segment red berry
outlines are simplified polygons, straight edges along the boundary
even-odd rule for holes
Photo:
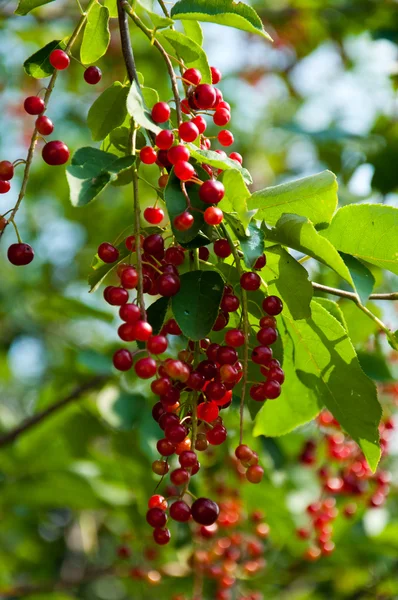
[[[163,456],[171,456],[175,451],[175,446],[173,443],[166,439],[162,439],[157,442],[157,449],[159,453]]]
[[[162,188],[166,187],[168,180],[168,174],[164,174],[160,176],[158,180],[158,185],[161,189]]]
[[[215,331],[220,331],[226,327],[228,323],[229,319],[228,313],[222,312],[220,312],[213,326],[212,330]]]
[[[4,194],[8,192],[11,188],[11,184],[7,181],[0,180],[0,194]]]
[[[51,53],[49,57],[49,61],[52,66],[58,70],[63,70],[68,67],[70,63],[70,59],[68,55],[63,50],[59,49],[54,49]]]
[[[199,248],[199,259],[201,260],[206,261],[208,260],[210,255],[210,251],[204,246],[203,246]]]
[[[100,81],[102,77],[102,73],[100,69],[98,67],[94,66],[89,66],[84,72],[84,78],[87,83],[91,85],[95,85]]]
[[[195,371],[191,373],[187,382],[187,387],[193,390],[194,390],[198,391],[202,389],[205,383],[205,378],[202,374]]]
[[[54,128],[54,126],[52,122],[47,116],[43,115],[41,115],[36,119],[36,123],[35,123],[37,131],[42,135],[45,136],[49,135],[53,132]]]
[[[241,330],[237,329],[232,329],[228,331],[227,331],[225,335],[225,340],[227,344],[233,347],[239,347],[243,345],[245,341],[245,336],[243,332]]]
[[[168,104],[164,102],[158,102],[153,106],[152,111],[152,119],[157,123],[161,123],[165,122],[169,119],[171,112],[170,108]]]
[[[147,511],[146,518],[149,525],[155,528],[160,527],[164,527],[167,521],[167,517],[166,512],[159,508],[151,508]]]
[[[133,361],[132,357],[129,351],[125,349],[120,349],[114,353],[113,359],[113,363],[116,369],[123,371],[127,371],[132,367]]]
[[[173,423],[166,426],[165,431],[165,435],[167,439],[174,443],[178,443],[183,441],[187,434],[187,430],[184,425],[177,423]]]
[[[251,356],[252,359],[256,364],[265,365],[272,359],[272,351],[269,347],[265,346],[258,346],[253,349]]]
[[[253,269],[260,270],[266,265],[266,258],[265,254],[264,254],[257,258],[257,259],[255,263],[254,264]]]
[[[181,467],[186,468],[190,468],[194,466],[197,462],[197,458],[196,453],[190,450],[184,450],[179,456],[179,460]]]
[[[165,255],[165,260],[169,263],[175,266],[179,266],[184,263],[185,257],[184,250],[183,252],[182,248],[176,247],[170,247],[166,250]]]
[[[137,287],[138,281],[138,273],[134,267],[127,267],[122,271],[121,278],[121,282],[122,286],[126,289],[133,289]]]
[[[199,135],[199,131],[196,125],[192,122],[182,122],[178,130],[180,139],[186,142],[194,142]]]
[[[173,144],[174,142],[174,135],[172,131],[168,130],[163,130],[157,134],[155,140],[156,145],[161,149],[164,150],[169,150]]]
[[[212,80],[212,84],[216,84],[220,82],[222,77],[221,71],[218,68],[214,67],[210,67]]]
[[[147,322],[142,320],[137,320],[133,325],[135,338],[136,340],[144,342],[148,340],[152,334],[152,329],[151,325]]]
[[[206,209],[204,213],[204,219],[207,224],[213,226],[219,225],[223,220],[223,214],[222,210],[216,207],[211,206]]]
[[[135,371],[138,377],[144,379],[148,379],[152,377],[156,374],[157,368],[156,362],[153,358],[145,357],[147,358],[142,358],[138,360],[135,364]]]
[[[283,309],[283,304],[280,298],[276,296],[268,296],[263,300],[262,307],[263,309],[268,315],[275,316],[281,313]]]
[[[62,141],[57,140],[46,143],[42,150],[42,156],[44,161],[48,164],[52,166],[56,166],[65,164],[69,159],[70,153],[68,147]]]
[[[191,111],[188,99],[186,98],[185,98],[181,100],[181,109],[184,114],[190,114]]]
[[[218,381],[212,381],[206,386],[205,393],[206,397],[210,400],[214,400],[215,401],[220,400],[224,397],[227,390],[225,386],[222,382]],[[203,404],[199,405],[202,406]]]
[[[264,469],[259,465],[253,465],[248,468],[248,469],[246,473],[246,477],[249,482],[254,483],[260,483],[263,477],[264,473]]]
[[[7,252],[7,256],[10,263],[16,266],[24,266],[32,262],[34,256],[34,252],[31,246],[27,244],[23,243],[15,243],[10,245]]]
[[[280,385],[284,383],[285,377],[284,371],[280,368],[278,367],[273,367],[275,368],[270,368],[267,377],[268,380],[272,380],[278,382]]]
[[[24,104],[24,108],[27,113],[31,115],[39,115],[43,112],[45,108],[45,104],[43,100],[38,96],[30,96],[25,99]]]
[[[207,441],[212,445],[219,445],[223,443],[226,439],[227,437],[227,431],[225,427],[221,425],[215,425],[212,430],[209,430],[206,434]]]
[[[238,153],[236,152],[232,152],[231,154],[230,152],[229,158],[238,162],[241,166],[243,162],[243,160],[242,156]]]
[[[185,231],[191,228],[194,222],[194,218],[190,212],[186,211],[182,213],[174,218],[173,223],[175,229],[179,231]]]
[[[171,535],[169,530],[165,528],[155,528],[153,532],[153,537],[155,542],[159,545],[164,545],[168,544],[171,538]]]
[[[14,167],[12,163],[9,161],[5,160],[0,162],[0,181],[8,181],[12,179],[14,175]]]
[[[104,297],[107,302],[112,305],[121,306],[127,303],[129,298],[128,292],[124,289],[120,287],[108,286],[104,291]]]
[[[265,316],[260,319],[259,324],[261,328],[265,328],[270,327],[275,329],[277,325],[276,320],[274,317],[269,316]]]
[[[213,246],[215,254],[219,257],[222,258],[226,258],[231,255],[232,251],[228,240],[226,239],[220,239],[215,241]]]
[[[263,386],[266,397],[266,398],[271,399],[275,399],[280,396],[281,392],[281,387],[279,383],[275,380],[269,380],[264,383]]]
[[[256,384],[250,387],[250,395],[252,399],[258,402],[264,402],[266,399],[266,394],[264,388],[262,384]]]
[[[164,213],[162,209],[154,207],[147,207],[144,211],[144,217],[149,224],[155,225],[159,224],[164,218]]]
[[[151,336],[148,340],[146,347],[149,352],[156,355],[161,354],[166,351],[168,345],[167,338],[161,335]]]
[[[171,164],[168,159],[168,154],[167,150],[158,149],[157,154],[157,158],[156,163],[159,167],[163,168],[170,169],[172,165]]]
[[[167,502],[163,496],[155,494],[156,495],[151,496],[151,497],[148,502],[148,508],[159,508],[163,510],[166,510],[168,505],[167,506]]]
[[[220,127],[224,126],[229,122],[231,118],[231,114],[230,113],[227,109],[223,108],[217,108],[213,116],[213,121],[216,125]]]
[[[190,153],[187,147],[179,143],[178,145],[171,147],[168,153],[168,158],[171,164],[175,165],[179,161],[187,162],[190,157]]]
[[[157,286],[157,290],[160,296],[169,297],[173,296],[179,292],[180,288],[180,281],[179,277],[171,274],[163,274],[156,280]]]
[[[233,134],[229,131],[227,130],[223,130],[219,132],[218,137],[217,135],[218,140],[222,146],[229,146],[233,144],[234,140]]]
[[[183,79],[195,86],[199,84],[201,80],[202,76],[201,72],[197,69],[193,68],[188,68],[183,74]]]
[[[278,333],[276,329],[271,327],[266,327],[268,328],[263,328],[258,331],[257,335],[257,339],[261,345],[267,346],[272,344],[275,343],[278,338]]]
[[[169,319],[169,320],[165,322],[163,329],[164,329],[165,333],[172,335],[180,335],[183,333],[175,320],[176,319]]]
[[[200,134],[203,134],[207,127],[207,124],[205,118],[200,115],[197,115],[190,121],[196,125],[198,129]]]
[[[199,498],[192,504],[191,511],[192,516],[195,521],[201,525],[209,526],[213,524],[217,520],[219,513],[219,507],[216,503],[209,499],[205,498]]]
[[[225,193],[225,189],[222,183],[216,180],[210,179],[204,182],[200,187],[199,192],[200,199],[204,202],[210,204],[216,204],[221,201]]]
[[[174,520],[178,522],[186,522],[190,520],[191,514],[191,510],[189,506],[183,500],[179,500],[170,505],[170,517]]]
[[[236,351],[233,347],[227,346],[222,346],[218,349],[217,356],[217,361],[220,365],[227,364],[234,364],[238,359],[238,355]]]
[[[103,242],[98,248],[97,252],[99,257],[103,262],[108,263],[112,263],[116,261],[119,257],[119,250],[109,243]]]
[[[176,468],[170,475],[170,479],[173,484],[177,486],[184,485],[190,480],[190,473],[186,470],[182,468]]]
[[[248,462],[252,459],[253,455],[253,451],[246,445],[242,444],[237,447],[235,451],[235,455],[238,459],[239,460],[243,462]]]
[[[155,150],[150,146],[144,146],[140,151],[140,160],[145,164],[153,164],[156,162],[157,158],[157,154]]]
[[[196,88],[194,94],[194,99],[196,106],[200,109],[206,110],[212,108],[216,102],[217,96],[215,89],[212,85],[206,84],[199,84]]]
[[[159,234],[150,234],[144,239],[143,246],[144,252],[148,254],[156,257],[162,259],[164,255],[164,241],[163,237]]]
[[[204,402],[200,404],[197,408],[197,415],[199,419],[208,422],[206,423],[211,423],[216,420],[219,415],[219,410],[218,405],[213,400],[209,402]]]
[[[240,279],[240,283],[242,288],[247,291],[255,291],[259,289],[261,285],[261,279],[259,275],[253,272],[247,272],[243,273]]]
[[[174,172],[177,178],[183,181],[187,181],[191,179],[195,172],[194,168],[188,161],[178,160],[174,166]]]

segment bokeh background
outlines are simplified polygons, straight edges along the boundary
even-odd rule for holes
[[[329,168],[338,175],[340,204],[374,202],[398,206],[398,6],[396,0],[266,0],[253,3],[274,39],[274,45],[236,30],[204,24],[205,46],[211,64],[223,70],[221,90],[233,109],[234,149],[244,156],[245,165],[253,174],[255,190]],[[147,498],[156,484],[150,469],[157,429],[151,418],[146,389],[122,376],[121,389],[116,380],[37,427],[11,447],[0,449],[0,597],[28,597],[37,600],[111,600],[169,598],[180,590],[189,596],[193,576],[186,570],[175,570],[189,555],[189,540],[182,527],[175,544],[152,561],[148,559],[149,535],[144,519]],[[24,203],[16,219],[22,238],[36,249],[35,262],[22,270],[9,265],[5,251],[16,235],[9,226],[0,244],[0,428],[6,430],[65,395],[72,387],[92,374],[111,375],[110,357],[117,344],[117,320],[99,292],[88,295],[87,276],[99,242],[113,241],[132,219],[132,200],[129,188],[112,188],[88,208],[71,208],[63,167],[51,168],[37,154]],[[337,521],[336,553],[313,564],[302,561],[303,544],[295,535],[306,505],[318,495],[314,471],[300,465],[297,458],[305,440],[318,435],[316,426],[311,424],[281,439],[256,441],[268,474],[262,485],[247,490],[230,474],[227,485],[240,489],[248,510],[262,509],[272,530],[265,554],[269,566],[252,584],[269,598],[296,600],[327,598],[398,598],[398,458],[398,441],[392,436],[388,461],[393,476],[392,489],[386,506],[361,513],[354,521]],[[39,90],[42,83],[27,77],[22,68],[23,60],[50,41],[70,34],[78,17],[76,2],[59,0],[25,17],[14,16],[16,1],[0,0],[0,158],[12,160],[25,156],[35,118],[23,113],[23,99]],[[58,78],[48,112],[56,127],[56,139],[63,139],[72,151],[92,143],[86,123],[87,111],[99,92],[124,75],[115,18],[109,51],[99,64],[104,76],[99,86],[88,86],[83,79],[83,69],[76,60]],[[373,326],[351,303],[341,301],[341,307],[350,317],[352,337],[368,371],[379,384],[389,417],[398,399],[398,386],[394,387],[396,360]],[[138,69],[144,75],[146,85],[157,88],[163,101],[171,96],[161,59],[138,30],[131,30]],[[151,576],[149,582],[118,576],[117,548],[124,543],[132,549],[128,567],[147,565],[156,572],[166,563],[178,578]],[[208,459],[208,479],[204,489],[210,490],[227,457],[225,448]],[[10,193],[0,197],[0,215],[14,205],[22,175],[19,167]],[[397,277],[375,271],[378,291],[397,291]],[[305,264],[324,284],[338,285],[334,274],[310,262]],[[392,329],[398,328],[395,307],[377,306]],[[37,593],[14,596],[12,586],[37,583]],[[56,581],[81,581],[75,588],[53,591]],[[229,415],[230,449],[236,442],[236,418]],[[155,199],[150,186],[141,185],[143,202],[149,204]],[[110,570],[92,581],[83,580],[89,569]]]

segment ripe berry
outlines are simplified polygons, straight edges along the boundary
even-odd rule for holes
[[[5,160],[0,162],[0,180],[3,181],[8,181],[12,179],[14,175],[14,167],[12,163],[9,161]]]
[[[149,500],[148,501],[148,508],[159,508],[163,510],[166,510],[168,505],[167,502],[163,496],[155,494],[155,495],[151,496]]]
[[[233,144],[234,140],[233,134],[229,131],[227,130],[223,130],[219,132],[218,137],[217,135],[218,140],[222,146],[229,146]]]
[[[159,460],[157,460],[152,463],[152,470],[155,474],[163,476],[164,475],[168,473],[170,467],[169,466],[167,462]]]
[[[56,166],[65,164],[69,159],[70,153],[68,147],[62,141],[57,140],[46,143],[42,150],[42,156],[44,161],[48,164],[52,166]]]
[[[212,108],[216,102],[217,97],[215,89],[212,85],[206,84],[199,84],[196,88],[194,94],[194,100],[196,105],[199,109],[206,110]]]
[[[270,399],[274,399],[280,396],[281,392],[281,387],[279,383],[277,381],[273,380],[269,380],[264,383],[263,386],[266,397],[266,398]]]
[[[147,358],[142,358],[137,361],[135,365],[135,371],[138,377],[142,379],[148,379],[152,377],[156,374],[157,368],[156,362],[153,358],[145,357]]]
[[[165,150],[169,150],[173,144],[174,142],[174,135],[172,131],[168,130],[163,130],[157,134],[155,140],[156,145],[161,149]]]
[[[116,261],[119,257],[119,250],[109,243],[103,242],[98,248],[97,252],[99,257],[103,262],[108,263],[112,263]]]
[[[261,279],[259,275],[253,272],[246,272],[241,275],[240,282],[242,288],[247,291],[255,291],[259,289],[261,285]]]
[[[240,305],[240,302],[238,297],[232,294],[227,294],[223,296],[220,306],[222,310],[227,312],[228,313],[237,311]]]
[[[42,135],[45,136],[49,135],[53,132],[54,128],[54,126],[52,122],[47,116],[43,115],[42,115],[37,118],[35,123],[37,131]]]
[[[207,124],[205,118],[200,115],[198,115],[191,119],[191,122],[195,124],[198,129],[200,134],[203,134],[207,127]]]
[[[188,432],[184,425],[175,423],[173,423],[165,427],[165,434],[166,438],[170,440],[171,442],[176,443],[182,442],[185,438]]]
[[[89,66],[84,72],[84,78],[87,83],[91,85],[95,85],[100,81],[102,77],[102,73],[100,69],[98,67],[94,66]]]
[[[34,256],[34,252],[31,246],[27,244],[23,243],[15,243],[10,245],[7,252],[7,256],[10,263],[16,266],[24,266],[32,262]]]
[[[250,387],[250,395],[252,399],[258,402],[264,402],[266,399],[266,394],[264,388],[262,384],[256,384]]]
[[[155,542],[159,545],[164,545],[168,544],[171,538],[171,536],[170,532],[167,528],[161,529],[163,528],[155,528],[153,532],[153,537]]]
[[[222,258],[226,258],[231,255],[232,251],[228,240],[226,239],[220,239],[215,241],[213,246],[215,254],[219,257]]]
[[[197,69],[193,68],[188,68],[183,74],[183,79],[195,86],[199,84],[201,80],[202,76],[201,72]]]
[[[272,359],[272,351],[269,347],[265,346],[258,346],[253,349],[251,356],[252,359],[256,364],[265,365]]]
[[[238,357],[238,355],[236,351],[233,347],[225,346],[221,346],[218,351],[217,354],[217,361],[220,365],[227,364],[233,364],[237,361]]]
[[[163,456],[171,456],[175,451],[175,446],[173,443],[166,439],[162,439],[157,442],[157,449],[159,453]]]
[[[209,204],[216,204],[221,201],[225,193],[225,189],[222,183],[216,180],[210,179],[204,182],[200,187],[199,192],[199,196],[202,201]]]
[[[271,345],[277,341],[278,337],[278,333],[276,329],[271,327],[266,327],[268,328],[263,328],[258,331],[257,335],[257,339],[261,345],[265,345],[266,346]]]
[[[190,450],[186,450],[181,453],[179,457],[179,460],[181,467],[185,468],[189,468],[193,467],[196,463],[197,462],[197,458],[196,453]]]
[[[180,335],[183,333],[175,320],[176,319],[169,319],[169,320],[165,322],[163,328],[165,332],[166,333],[170,335]]]
[[[59,49],[54,49],[51,53],[49,57],[49,61],[52,66],[58,70],[63,70],[68,67],[70,63],[70,59],[68,55],[63,50]]]
[[[253,456],[253,452],[247,445],[241,444],[236,448],[235,452],[235,456],[242,462],[249,462]]]
[[[134,267],[128,267],[123,270],[123,271],[121,275],[121,282],[122,286],[126,289],[133,289],[137,287],[138,281],[138,273]]]
[[[220,331],[226,327],[229,321],[229,318],[228,313],[222,312],[220,312],[217,317],[212,329],[214,331]]]
[[[165,260],[169,263],[175,266],[179,266],[184,263],[185,257],[185,255],[183,249],[179,247],[170,247],[166,250],[165,255]]]
[[[148,340],[146,347],[149,352],[156,355],[161,354],[166,351],[168,345],[167,338],[161,335],[151,336]]]
[[[213,226],[219,225],[223,220],[223,214],[222,210],[216,207],[211,206],[206,209],[204,213],[204,219],[207,224]]]
[[[157,158],[157,154],[155,150],[150,146],[144,146],[140,151],[140,160],[145,164],[153,164],[156,162]]]
[[[178,145],[171,147],[168,153],[168,158],[171,164],[175,165],[178,161],[182,161],[187,162],[190,156],[190,153],[187,147],[179,143]]]
[[[164,274],[159,277],[156,282],[157,284],[157,290],[160,296],[169,297],[176,295],[180,289],[180,281],[179,277],[171,274]]]
[[[269,380],[277,381],[280,385],[284,383],[285,377],[284,371],[281,368],[277,367],[273,367],[275,368],[270,368],[267,377],[268,381]]]
[[[159,167],[169,169],[171,169],[172,166],[168,159],[168,154],[167,150],[158,149],[157,154],[157,158],[156,163]]]
[[[183,500],[179,500],[170,505],[170,517],[174,520],[178,522],[186,522],[190,520],[191,514],[191,510],[189,506]]]
[[[187,211],[184,212],[174,218],[173,223],[175,229],[179,231],[185,231],[191,228],[194,222],[194,218],[192,214]]]
[[[156,257],[162,259],[164,255],[164,241],[163,237],[159,234],[151,234],[144,239],[143,246],[144,252],[148,254]]]
[[[159,508],[151,508],[147,511],[146,518],[149,525],[155,528],[162,527],[166,524],[167,520],[167,516],[165,512]]]
[[[153,106],[152,111],[152,119],[157,123],[161,123],[165,122],[169,119],[171,112],[170,108],[168,104],[164,102],[158,102]]]
[[[254,264],[253,269],[260,270],[266,265],[266,258],[265,254],[264,254],[257,258],[257,259],[255,263]],[[231,154],[230,156],[232,156]]]
[[[238,153],[237,152],[233,152],[231,154],[230,152],[229,158],[232,160],[236,160],[234,161],[238,162],[241,166],[243,162],[243,160],[242,156]]]
[[[188,99],[186,98],[185,98],[181,100],[181,109],[183,113],[188,115],[191,111]]]
[[[8,192],[11,188],[9,181],[6,181],[0,180],[0,194],[4,194]]]
[[[144,342],[148,340],[152,334],[152,327],[148,322],[141,320],[137,320],[133,325],[135,338],[136,340]]]
[[[230,113],[227,109],[223,108],[217,108],[213,116],[213,121],[216,125],[220,127],[224,126],[229,122],[231,118],[231,114]]]
[[[281,313],[283,309],[283,304],[280,298],[276,296],[268,296],[263,300],[262,307],[263,309],[268,315],[275,316]]]
[[[192,505],[191,509],[191,513],[194,520],[201,525],[209,526],[213,524],[217,520],[219,513],[219,507],[216,503],[209,499],[205,498],[198,498]]]
[[[270,316],[265,316],[260,319],[259,324],[261,328],[266,328],[270,327],[275,329],[277,325],[276,320],[274,317]]]
[[[147,207],[144,211],[144,217],[149,224],[155,225],[159,224],[164,218],[164,213],[162,209],[154,207]]]
[[[182,468],[176,468],[170,475],[170,479],[173,484],[177,486],[184,485],[190,480],[190,473],[186,470]]]
[[[119,349],[114,353],[113,358],[113,363],[116,369],[123,371],[127,371],[132,367],[133,361],[132,357],[129,351],[125,349]]]
[[[188,161],[178,160],[174,166],[174,172],[177,178],[183,181],[187,181],[191,179],[195,172],[194,168]]]
[[[222,77],[221,71],[217,68],[215,67],[210,67],[212,80],[212,84],[214,84],[214,85],[220,82]]]
[[[207,441],[212,445],[219,445],[223,443],[226,439],[227,437],[227,432],[226,428],[222,425],[215,425],[212,430],[210,430],[206,433]]]
[[[210,251],[204,246],[203,246],[199,248],[199,259],[201,260],[206,261],[208,260],[210,255]]]
[[[243,332],[241,330],[237,329],[232,329],[225,333],[225,340],[228,345],[234,347],[239,347],[243,345],[245,341],[245,336]]]
[[[263,477],[264,473],[264,469],[259,465],[252,465],[247,469],[246,476],[247,480],[252,483],[260,483]]]
[[[178,130],[180,139],[186,142],[194,142],[199,135],[199,131],[196,125],[192,122],[182,122]]]
[[[129,298],[128,292],[124,289],[120,287],[109,286],[104,292],[104,298],[109,304],[117,306],[121,306],[127,303]]]
[[[38,115],[43,112],[45,108],[45,104],[42,98],[38,96],[30,96],[25,99],[24,104],[24,108],[27,113],[31,115]]]

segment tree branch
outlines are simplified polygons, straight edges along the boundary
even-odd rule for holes
[[[51,405],[41,412],[38,413],[27,419],[18,426],[7,433],[0,437],[0,448],[8,445],[14,442],[18,437],[43,421],[48,417],[66,406],[72,402],[78,399],[86,392],[95,388],[105,381],[106,377],[102,376],[98,376],[77,387],[66,397]]]
[[[312,286],[316,289],[320,291],[341,297],[353,300],[354,302],[358,302],[358,298],[355,293],[327,286],[314,282],[312,282]],[[370,300],[384,300],[393,301],[398,300],[398,292],[393,292],[391,293],[381,293],[371,294],[369,297]]]
[[[140,87],[135,62],[129,31],[128,22],[128,16],[124,8],[124,4],[123,0],[117,0],[118,18],[122,52],[128,76],[131,83],[135,81],[139,89]]]

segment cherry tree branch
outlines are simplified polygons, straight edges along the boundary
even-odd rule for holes
[[[98,376],[75,388],[71,393],[64,398],[54,403],[42,411],[29,418],[13,429],[1,436],[0,437],[0,448],[4,447],[12,443],[23,434],[42,422],[50,416],[70,404],[74,401],[79,399],[83,394],[96,388],[107,379],[103,376]]]

